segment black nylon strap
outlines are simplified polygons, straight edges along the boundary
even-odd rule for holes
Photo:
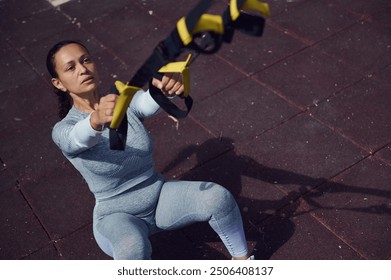
[[[158,103],[161,108],[172,116],[178,119],[185,118],[188,114],[190,111],[193,104],[193,99],[189,96],[183,97],[186,106],[186,110],[182,110],[178,107],[168,98],[163,94],[161,90],[152,85],[152,80],[149,84],[149,91],[151,95],[152,98]]]
[[[109,135],[110,150],[124,150],[126,145],[127,135],[128,125],[126,112],[118,128],[114,129],[115,128],[110,128]],[[112,85],[109,92],[115,94],[119,95],[119,93],[115,85]]]
[[[163,76],[157,72],[161,67],[175,60],[184,48],[193,49],[200,53],[209,54],[217,52],[221,47],[223,42],[230,43],[236,30],[252,36],[262,36],[265,22],[263,17],[243,13],[233,22],[229,10],[229,6],[224,12],[222,16],[224,25],[224,34],[222,35],[208,31],[201,34],[193,34],[194,38],[198,36],[202,37],[198,45],[193,40],[189,45],[184,46],[176,27],[167,38],[158,44],[151,55],[139,69],[129,82],[130,85],[142,88],[148,81],[151,95],[156,102],[170,115],[176,118],[183,118],[187,116],[192,107],[193,101],[190,96],[184,97],[186,110],[181,110],[173,103],[158,89],[152,85],[151,81],[153,77],[161,78]],[[127,122],[126,113],[118,129],[110,129],[110,148],[117,150],[124,150],[126,144]],[[209,7],[213,0],[200,0],[197,6],[190,11],[185,20],[188,31],[191,34],[200,18]],[[237,0],[238,7],[242,6],[245,0]]]

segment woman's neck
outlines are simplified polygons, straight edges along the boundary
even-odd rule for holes
[[[87,113],[89,113],[95,110],[95,106],[99,103],[99,99],[100,99],[98,94],[97,91],[93,91],[95,92],[82,96],[70,93],[70,95],[72,98],[73,102],[73,106],[80,111]]]

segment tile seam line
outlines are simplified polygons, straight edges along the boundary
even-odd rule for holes
[[[331,228],[321,219],[320,219],[313,214],[312,211],[305,206],[306,202],[306,200],[304,197],[306,194],[311,192],[312,190],[317,189],[323,185],[327,184],[329,182],[334,178],[346,170],[350,168],[356,164],[364,160],[365,159],[362,159],[357,162],[346,168],[342,171],[333,176],[332,176],[324,182],[315,187],[314,188],[303,193],[292,202],[299,202],[300,204],[298,210],[300,209],[302,210],[301,214],[300,212],[296,214],[294,213],[290,218],[303,214],[309,214],[313,220],[314,220],[318,223],[338,239],[340,240],[350,248],[364,259],[368,259],[368,257],[362,251],[355,247],[351,245],[349,241],[348,241],[337,233]],[[277,212],[281,212],[284,208],[290,207],[290,203],[277,209]],[[287,194],[284,190],[277,186],[275,186],[276,188],[282,192],[282,193]],[[269,219],[270,217],[265,218],[267,219],[261,220],[263,221]],[[304,202],[304,205],[302,205],[302,202]]]
[[[302,212],[296,213],[295,213],[287,218],[291,219],[299,215],[305,214],[309,214],[311,218],[312,219],[317,223],[319,224],[339,240],[356,253],[364,259],[368,260],[368,257],[360,250],[351,245],[349,241],[345,240],[343,237],[338,234],[333,230],[325,223],[320,219],[315,216],[311,212],[308,208],[302,205],[301,205],[304,200],[305,203],[305,199],[301,195],[292,202],[299,202],[300,204],[297,210],[302,210]],[[286,208],[290,207],[290,204],[286,204],[277,209],[276,210],[276,214],[274,214],[258,221],[255,225],[256,227],[260,226],[263,222],[267,221],[279,215],[278,213],[282,211]],[[277,187],[276,187],[279,191],[285,194],[286,192]],[[318,187],[326,183],[326,182],[322,183]]]
[[[264,71],[281,62],[291,57],[296,55],[301,52],[311,47],[313,45],[308,45],[304,44],[302,47],[297,50],[287,54],[283,57],[274,61],[268,65],[257,71],[253,72],[247,72],[243,69],[226,59],[222,56],[217,53],[213,55],[233,68],[240,73],[246,76],[246,78],[251,78],[256,75]]]
[[[9,46],[19,54],[32,70],[37,76],[37,77],[49,85],[49,82],[44,79],[44,78],[38,70],[33,64],[30,59],[26,56],[24,54],[20,49],[21,48],[16,47],[11,40],[7,39],[6,38],[6,42],[8,46]]]
[[[391,166],[391,161],[388,160],[378,155],[375,154],[377,154],[387,147],[391,145],[391,142],[389,142],[383,145],[373,152],[372,156],[376,159],[381,161],[388,166]]]
[[[350,24],[328,36],[320,40],[316,41],[312,41],[293,36],[290,32],[287,35],[298,41],[302,44],[303,44],[303,47],[293,52],[274,62],[260,70],[253,73],[247,74],[251,77],[257,75],[262,72],[273,66],[302,52],[308,49],[313,48],[318,49],[322,54],[327,55],[332,58],[336,58],[326,52],[321,48],[319,46],[320,43],[330,38],[335,36],[339,33],[350,28],[359,23],[360,22],[355,22],[351,24]],[[284,33],[284,35],[286,30],[281,27],[280,29],[276,23],[276,26],[272,25],[271,26],[276,29]],[[345,63],[345,65],[350,66],[350,64]]]
[[[358,17],[350,23],[336,30],[332,33],[318,40],[314,40],[308,39],[304,36],[303,35],[305,34],[298,33],[291,29],[283,27],[283,26],[272,20],[268,21],[267,24],[268,25],[280,31],[298,41],[303,44],[308,46],[309,47],[313,47],[319,44],[324,41],[336,36],[340,33],[351,28],[356,25],[359,24],[364,21],[362,18]]]
[[[332,229],[329,225],[322,220],[317,217],[309,210],[304,206],[303,207],[311,217],[313,219],[327,230],[338,239],[342,241],[344,244],[350,248],[360,256],[364,259],[368,260],[369,259],[365,253],[361,250],[357,248],[351,244],[353,242],[350,242],[344,238],[339,234]]]
[[[373,150],[368,146],[361,144],[353,139],[349,134],[344,133],[342,129],[331,126],[329,123],[323,121],[312,114],[311,112],[307,111],[307,115],[317,122],[321,124],[323,126],[327,128],[333,133],[337,134],[338,135],[352,144],[368,155],[373,155]]]
[[[369,154],[364,157],[354,162],[333,175],[330,176],[326,181],[303,193],[296,199],[293,201],[302,201],[306,202],[305,195],[316,189],[318,189],[322,186],[330,182],[332,183],[334,178],[335,179],[339,177],[339,176],[356,165],[365,160],[372,157],[373,156]],[[323,220],[319,218],[309,209],[304,205],[300,205],[300,209],[301,208],[307,213],[315,220],[323,226],[334,235],[362,257],[366,259],[368,259],[368,257],[360,250],[351,245],[347,240],[338,234],[327,225]],[[283,189],[280,189],[277,185],[276,187],[278,190],[279,188],[281,192],[286,193]],[[286,206],[281,207],[280,211],[285,208],[290,206],[288,205],[284,205]]]
[[[61,253],[58,247],[56,246],[55,245],[55,241],[51,236],[48,230],[39,216],[34,209],[33,205],[30,202],[24,192],[20,184],[19,179],[17,182],[17,188],[19,192],[20,193],[27,204],[30,210],[32,211],[33,215],[35,218],[39,223],[41,227],[44,231],[49,241],[48,243],[51,244],[53,244],[58,254],[61,255]],[[32,254],[31,253],[27,255],[27,256]],[[44,248],[43,246],[42,248],[38,248],[40,249]]]
[[[305,114],[307,112],[303,111],[300,111],[284,120],[275,124],[275,125],[268,128],[263,131],[262,132],[255,135],[251,138],[244,144],[242,145],[248,145],[253,141],[259,137],[260,137],[269,132],[275,130],[280,127],[284,125],[288,122],[292,120]]]
[[[121,64],[126,68],[128,66],[124,60],[120,57],[110,48],[100,40],[92,33],[83,27],[84,24],[81,24],[78,28],[88,35],[99,44],[101,50],[105,50],[106,51],[116,59],[118,59]],[[75,25],[72,21],[73,17],[61,9],[55,8],[52,9],[62,14],[71,24],[71,26],[75,26]],[[107,16],[110,14],[106,14],[103,16]],[[94,21],[96,19],[95,17]]]

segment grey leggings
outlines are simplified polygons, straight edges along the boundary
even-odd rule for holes
[[[151,244],[149,240],[150,235],[162,230],[171,230],[178,229],[195,222],[208,221],[210,225],[219,236],[232,256],[237,257],[246,256],[247,248],[240,211],[231,193],[221,186],[210,182],[176,181],[165,181],[158,173],[146,181],[122,194],[106,200],[97,201],[94,211],[94,235],[98,244],[104,252],[115,259],[150,259],[152,252]]]

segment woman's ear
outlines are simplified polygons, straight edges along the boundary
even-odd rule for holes
[[[67,90],[64,86],[62,82],[57,78],[52,78],[51,81],[54,87],[55,87],[60,90],[64,92],[67,92]]]

